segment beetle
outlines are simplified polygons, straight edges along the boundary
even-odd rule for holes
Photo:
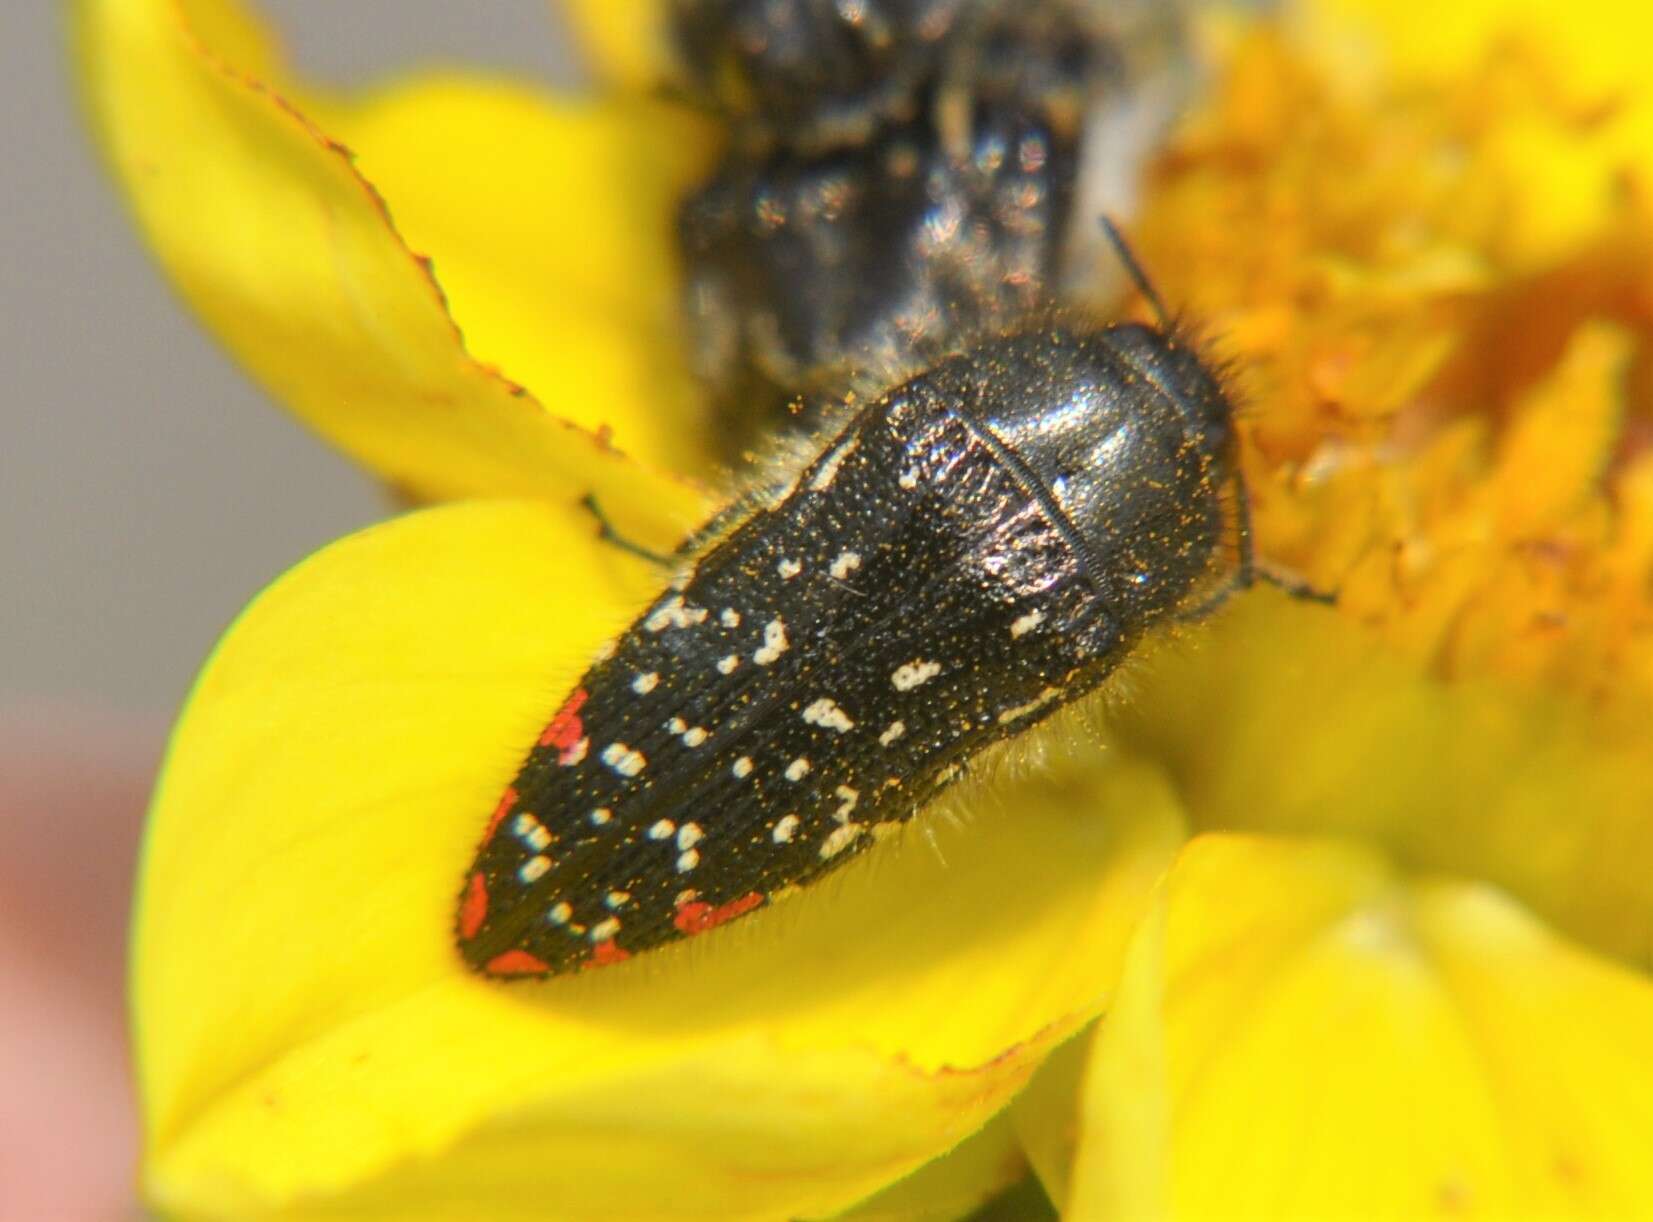
[[[746,914],[840,866],[904,824],[959,777],[982,751],[1092,691],[1160,624],[1200,617],[1255,578],[1231,404],[1218,378],[1174,332],[1136,322],[1097,328],[1056,320],[977,342],[888,391],[836,429],[784,490],[708,545],[586,672],[544,730],[494,811],[459,899],[457,942],[467,964],[490,977],[540,976],[619,961]]]
[[[594,661],[547,724],[494,809],[459,896],[455,936],[465,962],[488,977],[539,977],[622,960],[735,919],[823,876],[902,828],[990,748],[1094,690],[1161,624],[1201,617],[1256,577],[1231,404],[1218,377],[1177,329],[1111,222],[1102,228],[1161,324],[1100,325],[1055,292],[1085,123],[1117,50],[1088,0],[876,0],[850,7],[823,0],[676,0],[673,10],[689,63],[707,89],[774,104],[733,114],[731,148],[713,177],[685,202],[680,222],[691,322],[708,386],[773,423],[776,399],[800,409],[786,420],[812,436],[807,455],[773,493],[737,503],[703,533],[678,578]],[[753,416],[724,421],[741,438]]]

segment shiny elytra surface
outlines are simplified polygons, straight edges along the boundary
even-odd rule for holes
[[[1246,572],[1227,400],[1194,356],[1154,329],[1125,325],[1091,332],[1056,327],[986,342],[889,392],[832,436],[774,504],[753,513],[711,547],[593,665],[554,715],[490,818],[459,901],[457,942],[469,965],[492,976],[542,975],[613,962],[728,921],[837,868],[906,823],[990,744],[1021,732],[1097,685],[1157,622],[1201,614]]]

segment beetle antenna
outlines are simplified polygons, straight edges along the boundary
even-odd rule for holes
[[[1102,214],[1099,218],[1101,226],[1124,269],[1136,288],[1152,308],[1162,328],[1168,331],[1173,329],[1174,323],[1164,302],[1139,263],[1122,233],[1108,215]]]

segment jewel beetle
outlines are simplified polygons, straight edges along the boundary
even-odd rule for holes
[[[910,820],[991,744],[1020,733],[1097,687],[1156,625],[1201,616],[1254,578],[1247,509],[1230,402],[1217,376],[1172,329],[1131,323],[1100,327],[1050,321],[971,344],[876,398],[830,435],[784,490],[710,543],[586,672],[547,725],[494,810],[458,900],[457,943],[465,962],[488,977],[543,976],[618,961],[739,917],[841,866]]]

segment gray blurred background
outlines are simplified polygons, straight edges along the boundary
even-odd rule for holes
[[[67,78],[60,7],[48,0],[3,0],[0,29],[6,64],[0,78],[5,134],[0,312],[5,374],[0,471],[0,708],[8,721],[70,713],[165,723],[216,635],[252,593],[310,550],[384,512],[376,488],[267,402],[180,307],[143,248],[86,140]],[[342,4],[335,0],[267,0],[260,7],[277,22],[303,68],[333,82],[358,82],[405,66],[455,60],[563,82],[575,79],[566,41],[558,36],[547,0],[496,0],[483,8],[437,0]]]
[[[125,1037],[124,940],[142,811],[169,724],[211,644],[248,598],[307,552],[388,512],[377,488],[262,397],[178,304],[138,239],[83,133],[66,65],[62,0],[0,0],[0,251],[0,792],[0,1219],[135,1218],[136,1118]],[[457,60],[569,85],[578,79],[545,0],[499,0],[476,6],[444,0],[265,0],[303,69],[332,83],[356,83],[409,66]]]

